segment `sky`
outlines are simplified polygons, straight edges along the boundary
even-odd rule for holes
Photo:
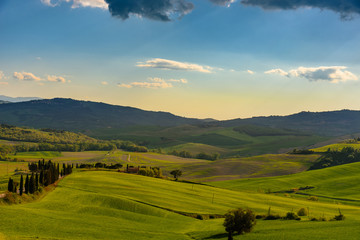
[[[360,2],[356,0],[195,0],[0,0],[0,95],[15,97],[34,97],[49,98],[60,97],[103,102],[117,105],[137,107],[145,110],[164,111],[186,117],[223,119],[244,118],[256,116],[286,115],[304,111],[326,111],[346,109],[360,110]]]

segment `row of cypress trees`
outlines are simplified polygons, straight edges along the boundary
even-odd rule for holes
[[[37,164],[33,163],[29,164],[29,170],[32,171],[31,175],[28,174],[26,175],[25,184],[24,181],[23,175],[21,175],[19,188],[18,187],[18,183],[16,182],[10,177],[8,183],[8,191],[11,192],[17,193],[18,188],[19,190],[19,194],[22,195],[23,191],[27,194],[32,194],[39,190],[39,186],[47,186],[54,183],[58,180],[60,176],[62,177],[72,173],[73,165],[63,163],[63,167],[60,172],[60,168],[59,164],[52,163],[50,159],[47,163],[43,158],[43,162],[39,160]]]

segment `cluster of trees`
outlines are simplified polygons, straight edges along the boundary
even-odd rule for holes
[[[43,158],[42,162],[40,159],[37,163],[28,163],[29,170],[32,172],[29,178],[29,174],[26,175],[25,184],[23,176],[22,174],[20,178],[20,183],[15,182],[12,178],[9,178],[8,185],[8,191],[11,192],[17,193],[19,189],[19,194],[22,196],[23,192],[27,194],[32,194],[39,190],[39,186],[47,186],[54,183],[58,180],[60,176],[65,176],[72,173],[73,166],[70,164],[63,164],[61,171],[60,170],[60,165],[51,162],[51,160],[47,161],[46,162]]]
[[[162,172],[162,170],[160,168],[156,167],[147,167],[143,166],[139,168],[138,174],[140,175],[152,177],[158,178],[162,178],[163,177]]]
[[[215,160],[219,159],[220,155],[217,153],[212,154],[208,154],[203,152],[193,155],[190,152],[186,151],[178,151],[174,150],[168,153],[168,154],[180,157],[187,158],[192,158],[208,160]]]
[[[107,165],[106,163],[104,163],[98,162],[94,164],[84,163],[78,164],[77,162],[76,167],[77,168],[86,168],[90,169],[95,168],[100,168],[115,169],[119,169],[123,167],[123,165],[119,163]]]
[[[13,152],[14,150],[13,146],[9,145],[0,145],[0,160],[7,160],[7,155]]]
[[[305,149],[295,149],[297,148],[294,149],[290,152],[288,153],[293,154],[313,154],[314,152],[313,150]]]
[[[71,152],[92,151],[113,151],[117,149],[122,149],[127,151],[136,152],[146,152],[149,150],[143,146],[139,146],[131,142],[126,141],[114,140],[111,141],[86,142],[70,144],[65,144],[43,143],[25,143],[14,145],[0,145],[0,160],[7,160],[9,154],[19,152],[47,151],[56,151],[60,152],[67,151]]]
[[[351,163],[360,161],[360,151],[351,147],[344,147],[343,149],[339,150],[332,150],[328,149],[318,161],[317,161],[311,166],[309,170],[319,169],[334,166]]]
[[[147,148],[143,146],[139,146],[129,141],[113,140],[108,141],[104,140],[99,140],[92,138],[80,133],[75,133],[61,130],[47,129],[38,130],[25,128],[21,128],[4,124],[0,124],[0,139],[15,141],[21,141],[25,143],[8,146],[0,146],[0,159],[5,159],[9,153],[40,151],[68,151],[72,152],[89,151],[112,151],[118,149],[135,152],[148,152]]]
[[[16,141],[34,142],[39,143],[43,142],[50,143],[68,144],[84,142],[97,142],[97,140],[80,133],[75,133],[61,130],[49,129],[43,129],[39,130],[28,128],[22,128],[10,125],[4,124],[0,124],[0,138],[2,139]]]

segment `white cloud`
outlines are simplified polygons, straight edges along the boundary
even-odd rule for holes
[[[14,72],[13,76],[15,76],[13,77],[19,80],[34,81],[41,81],[42,79],[38,77],[36,77],[33,73],[23,72],[22,73],[18,72]]]
[[[47,78],[47,79],[49,82],[53,82],[66,83],[67,81],[64,77],[52,75],[48,75]]]
[[[296,77],[300,77],[308,79],[310,81],[328,81],[334,83],[350,81],[354,81],[358,80],[358,77],[353,74],[351,72],[344,70],[348,68],[344,66],[329,66],[331,67],[322,66],[320,67],[314,68],[299,67],[298,69],[290,70],[290,75]]]
[[[172,82],[176,82],[186,84],[188,83],[188,80],[184,79],[170,79],[167,81]]]
[[[108,85],[108,82],[104,81],[100,83],[103,85]]]
[[[322,66],[318,67],[300,67],[296,69],[293,69],[288,72],[286,72],[280,69],[273,69],[264,73],[272,73],[279,74],[283,76],[292,77],[299,77],[304,78],[310,81],[328,81],[332,83],[337,83],[341,82],[354,81],[358,80],[358,77],[350,71],[346,71],[347,67],[343,66]]]
[[[58,6],[63,2],[71,2],[72,4],[71,8],[86,7],[99,8],[104,9],[108,9],[108,4],[103,0],[41,0],[42,3],[48,6],[54,7]]]
[[[135,87],[144,88],[159,89],[172,88],[173,86],[172,84],[163,79],[159,78],[149,78],[147,82],[133,82],[129,84],[120,84],[116,85],[119,87],[126,88],[131,88]]]
[[[288,76],[289,74],[283,70],[281,69],[271,69],[273,70],[266,71],[265,74],[278,74],[282,76]]]
[[[41,0],[41,2],[45,5],[53,7],[57,6],[58,3],[59,2],[55,1],[57,3],[52,3],[51,0]]]
[[[88,7],[97,8],[108,9],[108,4],[103,0],[73,0],[73,3],[72,8],[83,7]]]
[[[252,75],[256,73],[250,70],[247,70],[247,74],[248,73]]]
[[[195,71],[205,73],[212,73],[213,68],[209,66],[204,66],[196,64],[181,62],[170,60],[158,58],[154,58],[154,59],[149,60],[144,63],[140,62],[136,65],[139,67],[158,68],[170,70],[178,70],[191,71]]]
[[[131,88],[134,87],[130,84],[117,84],[118,87],[127,88]]]

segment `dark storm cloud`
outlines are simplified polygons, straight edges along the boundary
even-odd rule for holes
[[[254,6],[258,6],[264,9],[275,9],[292,10],[305,7],[324,9],[331,10],[335,12],[340,13],[342,19],[350,19],[356,14],[360,14],[360,0],[242,0],[242,4],[247,5]]]
[[[185,0],[105,0],[109,6],[109,10],[112,16],[118,17],[124,20],[128,19],[131,14],[138,15],[138,16],[161,21],[171,21],[175,17],[181,17],[192,11],[194,7],[193,3],[189,2]]]

